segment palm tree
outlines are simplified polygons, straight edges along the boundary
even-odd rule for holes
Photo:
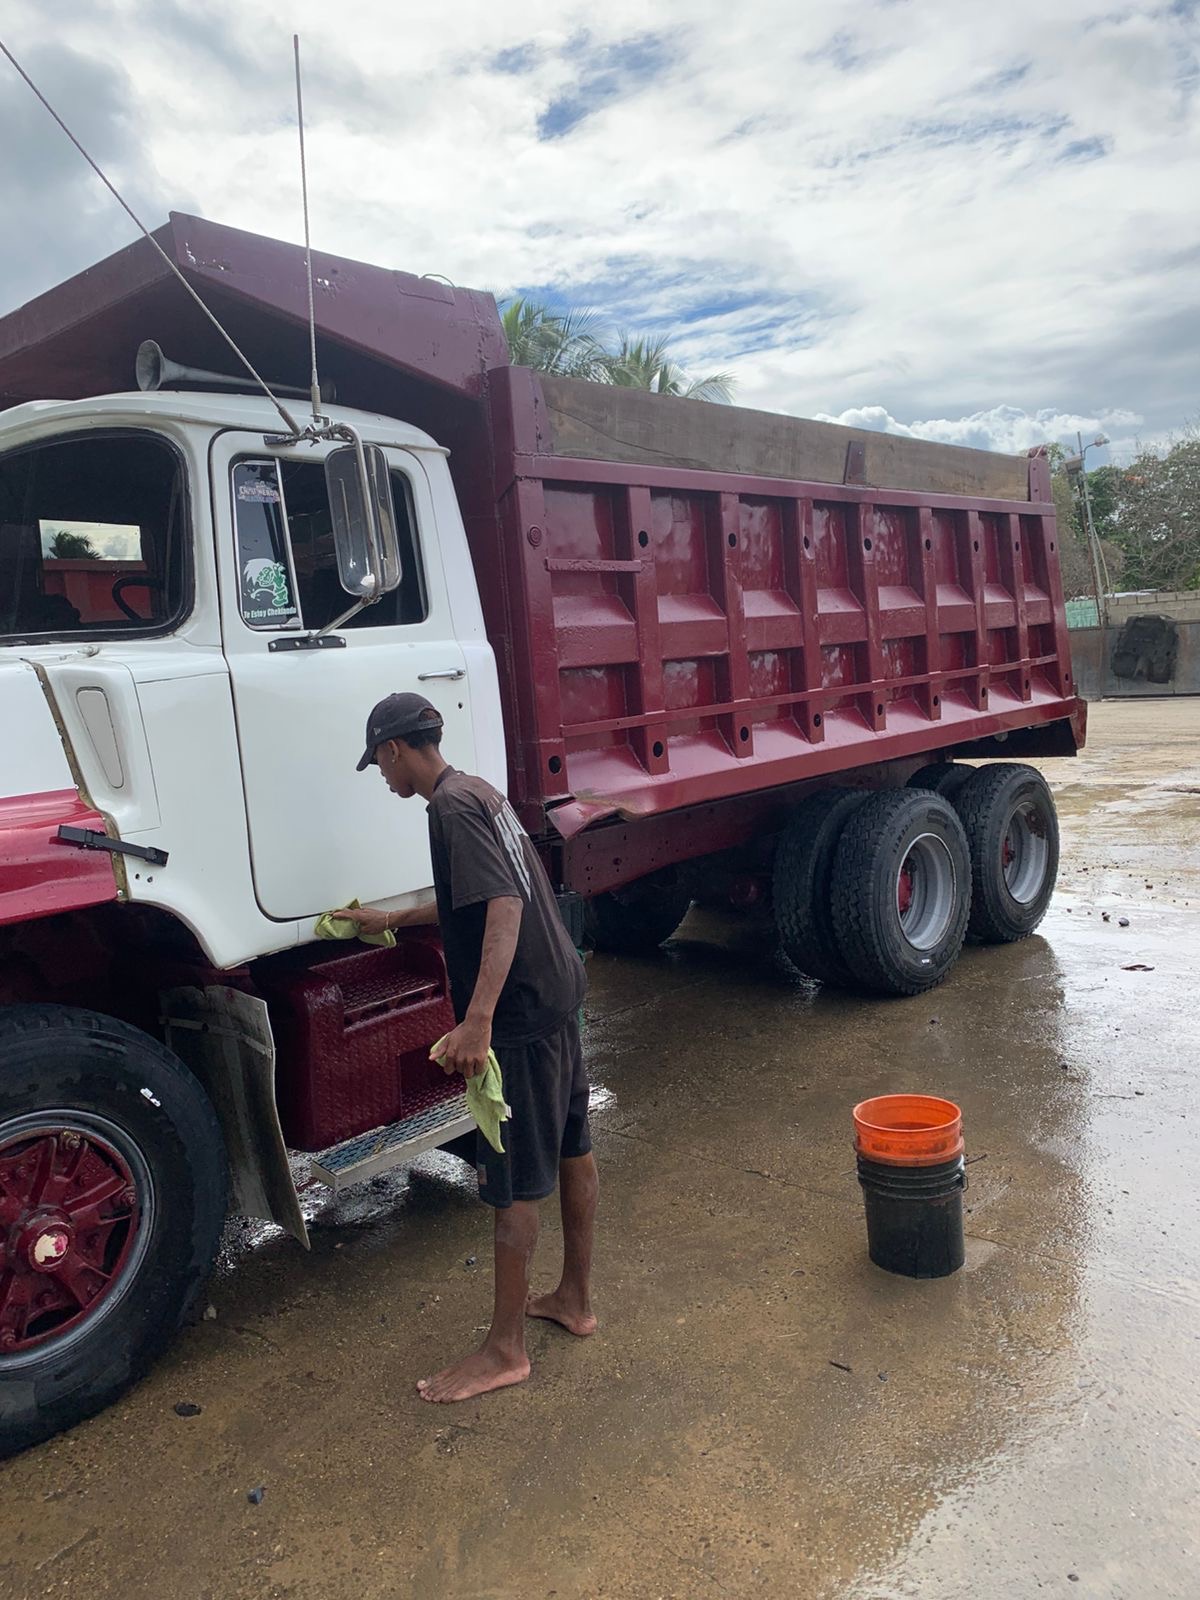
[[[659,394],[723,403],[731,402],[735,379],[731,373],[717,373],[691,380],[670,355],[670,337],[665,335],[634,337],[627,333],[622,333],[616,350],[607,357],[608,381],[618,386],[646,389]]]
[[[48,554],[52,559],[100,560],[100,554],[88,536],[66,529],[58,529],[49,543]]]
[[[596,314],[590,311],[570,308],[559,312],[523,297],[515,297],[502,305],[501,319],[512,363],[543,372],[588,379],[597,379],[604,359],[604,351],[596,330]]]
[[[595,311],[570,308],[559,311],[523,296],[501,302],[501,319],[512,363],[544,372],[686,398],[731,403],[735,379],[730,373],[718,373],[692,380],[670,356],[670,336],[619,336],[615,349],[606,348]]]

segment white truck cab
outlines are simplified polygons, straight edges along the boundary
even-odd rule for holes
[[[334,409],[304,437],[283,434],[267,397],[162,391],[21,404],[0,415],[0,1176],[0,1455],[45,1436],[103,1406],[152,1362],[202,1290],[230,1204],[240,1213],[272,1220],[305,1242],[308,1233],[289,1150],[320,1153],[314,1171],[335,1188],[454,1139],[472,1127],[462,1091],[429,1058],[429,1046],[454,1023],[438,941],[416,934],[392,950],[318,942],[314,919],[350,900],[402,908],[432,893],[425,810],[396,801],[376,773],[355,770],[370,707],[394,690],[420,690],[443,712],[448,760],[505,784],[505,749],[496,668],[445,451],[428,435],[382,415]]]
[[[383,416],[330,407],[329,415],[383,450],[389,471],[402,565],[401,584],[342,625],[323,633],[352,603],[339,582],[324,469],[329,444],[278,445],[279,416],[265,397],[163,391],[25,404],[0,418],[0,524],[8,524],[3,549],[16,570],[0,583],[0,722],[21,735],[0,745],[0,798],[69,788],[72,782],[132,853],[114,855],[119,896],[167,910],[190,928],[214,967],[228,968],[311,939],[314,917],[351,899],[399,908],[427,894],[431,881],[424,812],[398,804],[375,774],[355,772],[367,711],[384,694],[413,688],[428,696],[444,714],[446,758],[504,785],[505,756],[496,671],[444,449],[422,432]]]

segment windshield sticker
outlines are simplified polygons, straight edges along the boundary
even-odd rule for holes
[[[242,609],[247,620],[253,622],[283,619],[294,614],[287,570],[279,561],[256,559],[246,563],[242,572]]]
[[[243,461],[233,464],[234,505],[237,539],[237,568],[240,606],[243,618],[250,627],[275,628],[292,623],[299,613],[291,575],[284,498],[275,461]]]
[[[283,515],[286,507],[275,461],[238,461],[234,463],[234,516],[237,527],[237,572],[238,598],[244,618],[249,627],[287,627],[299,614],[288,552],[288,533]]]
[[[237,486],[237,499],[244,502],[254,501],[279,504],[280,496],[278,488],[272,483],[260,480],[240,481]]]

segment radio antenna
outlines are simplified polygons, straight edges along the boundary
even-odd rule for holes
[[[303,431],[225,328],[151,232],[145,226],[103,171],[37,86],[5,43],[0,39],[0,50],[49,114],[177,278],[247,371],[275,406],[292,435],[300,436]],[[312,299],[310,272],[310,316]]]
[[[318,373],[314,300],[314,282],[312,264],[305,150],[304,124],[299,34],[293,36],[294,47],[296,92],[305,247],[311,368],[310,376],[311,402],[314,422],[319,420],[321,399]]]

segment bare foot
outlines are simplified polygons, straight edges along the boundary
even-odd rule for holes
[[[530,1297],[527,1302],[526,1311],[528,1316],[555,1321],[577,1337],[588,1337],[596,1331],[598,1324],[596,1317],[587,1305],[582,1306],[565,1298],[559,1289],[550,1294]]]
[[[417,1388],[421,1398],[427,1401],[439,1403],[462,1401],[493,1390],[523,1382],[530,1374],[530,1363],[526,1356],[515,1358],[492,1350],[486,1345],[478,1351],[467,1356],[430,1378],[417,1381]]]

